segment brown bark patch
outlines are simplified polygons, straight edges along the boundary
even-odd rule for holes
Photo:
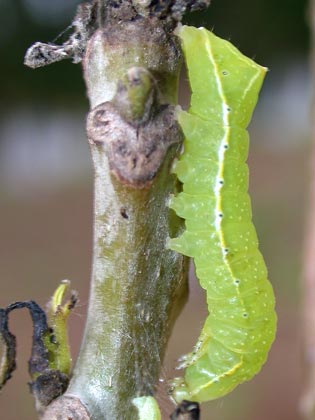
[[[125,184],[134,188],[142,188],[149,187],[156,175],[163,161],[167,151],[170,145],[182,141],[182,133],[177,123],[174,118],[174,107],[169,105],[161,106],[159,110],[152,119],[141,125],[135,125],[124,120],[115,108],[109,101],[98,106],[89,113],[87,121],[87,134],[91,147],[100,147],[104,148],[109,160],[110,168],[115,177]]]

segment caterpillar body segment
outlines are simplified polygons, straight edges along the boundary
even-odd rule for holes
[[[184,400],[201,402],[218,398],[228,393],[239,384],[252,378],[262,367],[275,336],[276,320],[274,294],[267,277],[267,270],[262,256],[258,249],[258,241],[252,218],[250,199],[248,195],[248,168],[246,164],[249,140],[246,128],[250,121],[266,71],[267,70],[243,55],[228,42],[219,38],[205,29],[182,26],[178,32],[184,50],[192,93],[189,112],[178,111],[178,120],[185,134],[184,152],[175,166],[175,173],[183,185],[183,192],[172,199],[170,205],[180,217],[185,218],[186,230],[181,237],[170,239],[170,248],[194,259],[196,273],[202,287],[206,290],[209,314],[193,352],[185,356],[180,367],[185,368],[184,377],[175,379],[172,385],[172,395],[177,402]]]

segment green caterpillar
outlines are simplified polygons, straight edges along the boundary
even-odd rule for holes
[[[266,71],[267,70],[240,53],[234,46],[205,29],[182,26],[178,31],[185,56],[192,93],[189,112],[178,111],[178,119],[185,136],[184,151],[175,166],[175,173],[183,185],[183,191],[171,200],[170,207],[181,217],[185,219],[186,230],[181,237],[170,239],[170,248],[194,259],[196,273],[201,285],[206,291],[209,314],[193,352],[185,356],[180,367],[185,369],[184,377],[175,379],[172,384],[172,395],[177,403],[186,400],[202,402],[218,398],[228,393],[239,384],[252,378],[262,367],[275,336],[276,323],[275,302],[272,287],[267,278],[267,270],[262,256],[258,249],[258,240],[252,221],[251,205],[248,193],[248,168],[245,162],[247,158],[249,139],[246,128],[250,121]]]
[[[193,258],[201,286],[206,290],[209,314],[194,350],[182,358],[181,368],[185,368],[184,378],[175,378],[171,384],[172,396],[177,403],[192,401],[202,402],[222,397],[231,391],[239,384],[252,378],[262,367],[275,336],[276,325],[275,302],[272,286],[267,279],[267,270],[262,256],[258,249],[258,240],[252,220],[250,199],[248,193],[248,168],[245,162],[248,155],[249,137],[246,128],[250,121],[267,70],[240,53],[234,46],[205,29],[183,26],[176,31],[181,40],[187,66],[192,94],[189,112],[178,111],[177,117],[185,136],[184,151],[173,170],[183,185],[183,191],[171,199],[170,206],[179,216],[185,219],[186,230],[181,237],[170,239],[169,248]],[[139,411],[139,420],[158,420],[160,415],[159,409],[153,397],[142,397],[133,400]],[[174,411],[172,418],[177,418]]]

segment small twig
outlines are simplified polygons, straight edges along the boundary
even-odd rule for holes
[[[53,295],[48,305],[48,314],[34,301],[21,301],[12,303],[5,309],[0,309],[0,340],[4,346],[4,352],[1,359],[0,368],[0,389],[10,377],[16,366],[16,338],[9,330],[9,325],[8,321],[10,313],[15,310],[20,309],[27,308],[31,316],[33,324],[33,335],[31,355],[29,362],[29,371],[31,378],[29,385],[31,391],[34,396],[37,409],[39,413],[43,412],[46,406],[50,404],[53,400],[64,393],[68,385],[71,362],[71,358],[68,343],[66,322],[70,312],[74,307],[77,301],[77,296],[76,292],[72,292],[69,299],[63,304],[63,298],[70,284],[69,280],[63,280]]]
[[[35,398],[37,409],[40,413],[52,400],[63,394],[67,387],[69,379],[68,376],[59,371],[49,367],[49,352],[47,347],[46,340],[53,340],[53,332],[47,323],[47,318],[43,309],[34,301],[24,301],[11,304],[1,312],[3,322],[1,332],[3,337],[10,337],[7,341],[7,353],[12,366],[15,366],[15,347],[16,341],[15,336],[10,333],[8,329],[8,316],[13,310],[26,308],[29,310],[33,324],[33,335],[31,357],[29,361],[29,371],[32,381],[29,385],[32,392]]]
[[[94,32],[96,28],[96,4],[94,1],[91,3],[84,3],[79,5],[74,19],[70,27],[72,27],[73,31],[68,40],[61,45],[50,43],[37,42],[28,49],[25,56],[24,63],[27,66],[33,68],[39,68],[66,59],[71,59],[75,63],[79,63],[83,58],[87,43]]]
[[[1,308],[0,311],[0,342],[3,348],[2,350],[3,352],[0,363],[0,389],[4,386],[7,381],[11,378],[13,372],[16,368],[16,339],[14,335],[9,331],[8,324],[8,311]]]

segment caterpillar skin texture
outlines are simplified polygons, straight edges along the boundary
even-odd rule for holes
[[[170,248],[194,259],[196,273],[201,285],[206,291],[209,314],[193,352],[185,356],[180,367],[186,367],[184,378],[176,378],[172,384],[172,394],[176,402],[184,400],[202,402],[220,397],[228,393],[239,384],[250,379],[259,371],[266,360],[267,354],[274,339],[276,326],[275,302],[272,287],[267,278],[267,270],[262,256],[258,249],[258,241],[252,221],[251,205],[248,193],[248,168],[247,163],[249,138],[246,129],[257,101],[266,70],[242,54],[228,42],[219,38],[205,29],[183,26],[178,30],[186,60],[192,93],[189,112],[179,111],[178,119],[185,136],[184,151],[175,166],[175,173],[183,185],[183,191],[171,200],[170,207],[181,217],[185,219],[186,229],[182,236],[170,240]]]

